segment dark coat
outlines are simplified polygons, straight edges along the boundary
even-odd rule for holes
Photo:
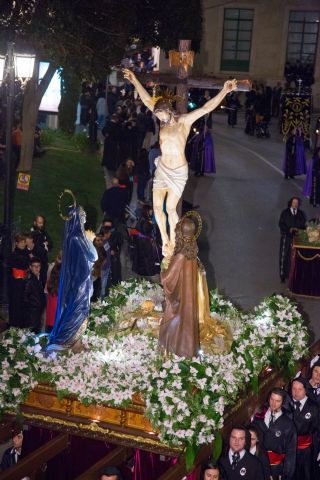
[[[294,234],[290,232],[290,228],[305,229],[306,223],[306,217],[303,211],[298,209],[296,215],[293,215],[289,207],[282,211],[279,221],[279,226],[281,234],[292,238]]]
[[[119,145],[121,128],[119,124],[115,122],[111,121],[107,121],[102,131],[105,138],[104,145],[103,156],[101,164],[110,170],[116,170],[118,166],[119,162]]]
[[[24,326],[30,328],[34,329],[36,333],[39,331],[41,322],[41,316],[43,311],[45,307],[45,296],[42,283],[35,275],[31,273],[26,283],[23,300],[24,310]]]
[[[290,480],[293,476],[295,470],[296,458],[297,436],[295,425],[291,419],[284,413],[280,417],[276,419],[274,423],[269,427],[264,423],[264,418],[255,418],[253,423],[258,429],[261,435],[261,442],[262,446],[265,451],[272,451],[279,454],[286,454],[282,464],[278,466],[277,475],[282,475],[283,480]],[[276,474],[273,471],[272,469],[272,474]]]
[[[28,253],[26,249],[23,250],[16,248],[10,256],[8,261],[9,271],[9,322],[10,326],[15,327],[23,328],[24,324],[23,307],[23,297],[26,283],[26,279],[22,278],[17,279],[13,277],[12,269],[24,270],[25,272],[28,270],[29,262],[29,258]]]
[[[100,202],[101,210],[109,216],[114,220],[119,221],[123,221],[125,213],[125,209],[128,202],[128,188],[123,186],[116,185],[111,187],[105,191]]]
[[[0,466],[0,472],[2,472],[14,465],[16,464],[16,460],[15,449],[14,447],[8,447],[10,448],[6,449],[3,455]],[[21,454],[17,456],[17,460],[20,460],[23,455],[23,451],[21,451]]]
[[[222,478],[226,480],[264,480],[262,466],[258,458],[248,452],[246,452],[242,459],[238,463],[235,469],[233,471],[228,455],[225,455],[220,458],[219,462],[222,472]]]

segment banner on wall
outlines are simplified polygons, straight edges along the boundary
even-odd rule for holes
[[[310,137],[310,128],[311,106],[311,94],[304,94],[296,95],[291,93],[289,94],[285,94],[282,96],[281,107],[282,114],[281,119],[281,131],[285,141],[288,135],[292,128],[300,128],[306,140]]]

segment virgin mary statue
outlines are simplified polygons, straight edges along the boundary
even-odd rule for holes
[[[89,313],[90,303],[93,287],[91,274],[93,265],[97,258],[96,250],[93,244],[86,236],[84,226],[86,219],[85,211],[79,206],[74,205],[70,207],[68,217],[64,217],[65,221],[62,264],[58,295],[58,301],[55,324],[49,338],[49,343],[47,347],[47,351],[60,350],[73,347],[80,338],[86,327],[86,321]]]

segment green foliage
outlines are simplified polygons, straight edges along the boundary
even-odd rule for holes
[[[217,461],[219,458],[222,452],[223,445],[223,441],[222,436],[220,431],[216,431],[215,434],[215,438],[214,442],[213,453],[212,455],[214,460]]]
[[[265,299],[252,316],[243,315],[239,329],[233,332],[235,340],[232,352],[211,356],[203,355],[198,358],[181,358],[174,355],[163,357],[157,349],[158,340],[144,332],[133,332],[120,336],[111,329],[106,338],[99,335],[97,325],[112,323],[109,318],[112,308],[117,328],[121,331],[123,320],[126,314],[132,315],[147,297],[152,300],[156,306],[163,297],[161,288],[143,280],[133,279],[114,287],[106,301],[95,304],[91,312],[90,329],[82,339],[85,349],[79,354],[67,352],[54,358],[42,356],[38,338],[26,331],[11,329],[4,334],[0,342],[0,385],[0,410],[17,410],[29,391],[40,381],[50,381],[56,388],[60,399],[68,395],[74,396],[85,405],[107,404],[126,408],[132,399],[133,394],[139,392],[146,404],[145,414],[162,442],[175,447],[185,448],[187,470],[191,470],[200,446],[214,443],[213,457],[217,458],[221,454],[222,442],[220,432],[224,422],[225,408],[233,404],[250,384],[255,392],[258,387],[258,374],[267,366],[276,367],[270,362],[274,351],[278,356],[280,370],[287,365],[292,365],[307,352],[306,333],[302,318],[295,306],[286,298],[278,295]],[[215,292],[216,300],[217,305],[219,294]]]
[[[129,2],[125,0],[101,0],[97,3],[90,0],[7,0],[0,10],[0,38],[5,42],[10,38],[18,44],[23,43],[27,49],[33,48],[40,58],[72,72],[80,78],[104,78],[110,66],[119,64],[127,45],[131,43],[130,38],[138,38],[141,46],[153,46],[157,45],[166,50],[177,48],[179,39],[189,39],[193,41],[193,48],[198,51],[202,35],[202,17],[201,0],[167,0],[159,4],[159,0],[133,0]]]
[[[6,41],[9,37],[18,44],[23,43],[27,49],[34,49],[40,58],[50,62],[57,67],[70,68],[80,78],[101,75],[105,76],[108,66],[119,62],[131,31],[132,20],[131,16],[132,10],[128,2],[108,0],[102,0],[95,2],[88,0],[77,1],[73,0],[7,0],[6,8],[0,12],[0,34]]]
[[[41,144],[43,147],[47,147],[52,145],[56,136],[56,131],[52,129],[48,128],[45,128],[41,130]]]
[[[193,444],[188,444],[186,448],[185,456],[186,458],[186,467],[188,472],[192,470],[195,460],[197,454],[200,448]]]
[[[82,152],[93,152],[97,150],[99,145],[95,144],[93,145],[88,137],[86,133],[76,133],[78,134],[74,134],[71,138],[73,145]]]
[[[54,248],[50,255],[50,260],[53,260],[61,248],[64,223],[58,212],[58,195],[66,188],[70,188],[74,193],[79,204],[86,207],[92,206],[97,210],[105,185],[101,171],[100,158],[96,153],[84,152],[75,149],[72,140],[58,131],[47,131],[52,138],[51,148],[48,149],[43,157],[34,159],[29,191],[16,190],[15,195],[14,221],[21,223],[21,231],[29,231],[35,215],[42,214],[46,215],[47,228],[53,240]],[[3,182],[0,186],[0,208],[2,208],[3,196],[2,192]]]
[[[136,16],[132,18],[137,22],[133,28],[135,34],[140,40],[143,45],[158,45],[166,51],[177,48],[180,39],[188,39],[192,41],[192,47],[195,51],[199,51],[202,34],[202,4],[201,0],[171,0],[167,0],[159,5],[159,0],[136,0]]]

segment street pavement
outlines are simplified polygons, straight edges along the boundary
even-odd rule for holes
[[[214,113],[212,133],[214,142],[217,174],[198,178],[190,173],[184,197],[194,205],[199,205],[199,212],[203,219],[203,230],[199,240],[199,256],[206,268],[209,288],[216,288],[245,310],[249,310],[260,303],[263,298],[274,293],[281,293],[291,296],[286,284],[280,284],[278,261],[280,235],[278,225],[279,216],[291,196],[301,196],[305,175],[292,180],[284,180],[281,165],[285,148],[275,120],[270,124],[271,138],[258,139],[244,134],[244,117],[240,114],[237,127],[233,128],[227,125],[227,115],[220,113]],[[312,341],[320,338],[320,300],[293,297],[298,303],[301,311],[312,333]],[[311,206],[304,197],[302,207],[309,219],[319,215],[319,209]],[[312,158],[309,151],[307,157]]]

